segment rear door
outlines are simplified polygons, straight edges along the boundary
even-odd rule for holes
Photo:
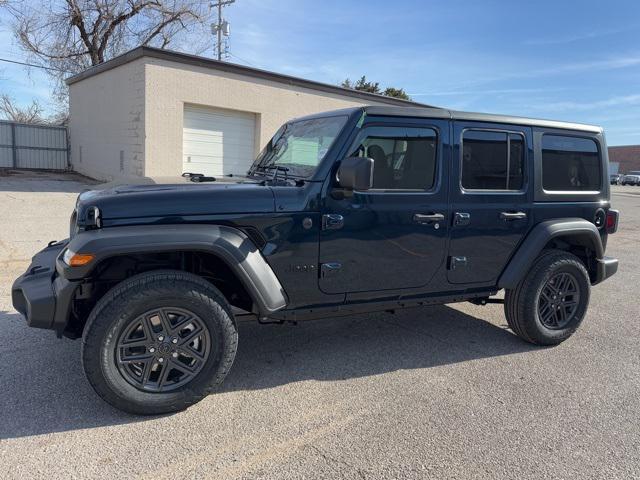
[[[527,127],[471,122],[454,122],[454,156],[450,187],[451,193],[452,222],[448,261],[448,281],[454,284],[495,284],[500,274],[531,225],[531,178],[533,153],[531,129]]]

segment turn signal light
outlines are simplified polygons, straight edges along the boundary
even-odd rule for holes
[[[92,261],[96,257],[92,254],[76,253],[70,250],[66,250],[63,256],[63,261],[68,265],[72,267],[78,267],[86,265]]]
[[[69,265],[73,267],[83,266],[89,263],[94,259],[94,255],[90,254],[76,254],[71,257],[71,258],[69,262]]]

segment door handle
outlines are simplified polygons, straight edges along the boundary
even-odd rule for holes
[[[528,215],[524,212],[501,212],[500,214],[500,218],[505,221],[510,221],[522,219],[526,219]]]
[[[422,224],[426,224],[443,221],[444,219],[444,215],[439,213],[435,213],[431,214],[414,214],[413,218],[414,222]]]

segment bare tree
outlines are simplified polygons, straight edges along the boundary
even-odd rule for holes
[[[14,18],[14,30],[20,45],[29,57],[30,61],[44,67],[56,81],[56,95],[58,99],[66,98],[66,87],[63,81],[68,76],[104,62],[132,48],[142,45],[163,48],[170,47],[197,53],[203,51],[211,38],[208,31],[209,2],[197,0],[49,0],[42,1],[8,0],[8,7]]]
[[[47,123],[42,116],[44,109],[36,100],[33,100],[31,104],[25,107],[18,106],[13,98],[3,93],[0,97],[0,113],[7,119],[15,122],[37,124]]]

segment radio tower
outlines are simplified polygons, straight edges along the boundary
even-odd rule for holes
[[[228,57],[228,44],[226,38],[223,46],[223,36],[228,38],[230,33],[230,23],[222,18],[222,8],[235,2],[235,0],[218,0],[217,2],[211,4],[212,9],[217,7],[217,23],[211,25],[212,33],[216,35],[216,41],[215,50],[217,53],[217,60],[222,60],[223,56],[226,58]]]

